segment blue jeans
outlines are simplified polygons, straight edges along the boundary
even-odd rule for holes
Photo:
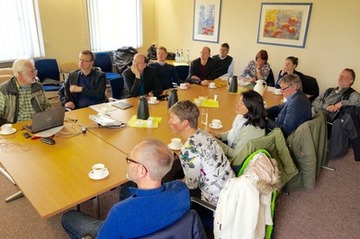
[[[71,239],[80,239],[84,236],[86,235],[90,235],[94,238],[96,238],[96,235],[98,230],[102,224],[104,220],[99,220],[94,218],[79,211],[73,210],[72,210],[63,214],[61,221],[63,227]]]

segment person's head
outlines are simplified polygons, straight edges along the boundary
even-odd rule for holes
[[[163,178],[170,170],[172,166],[173,160],[173,154],[169,150],[167,146],[161,141],[157,139],[148,139],[136,145],[131,151],[127,158],[128,167],[127,174],[128,179],[135,182],[154,181],[160,182]]]
[[[294,74],[288,74],[284,76],[279,80],[279,83],[283,96],[286,98],[291,95],[295,92],[298,91],[302,91],[302,85],[301,80],[298,75]]]
[[[22,86],[27,86],[32,84],[36,81],[37,71],[35,67],[33,59],[19,59],[15,61],[14,62],[12,67],[14,74],[14,75],[17,79],[18,83]]]
[[[262,66],[267,63],[268,58],[268,54],[266,50],[261,50],[256,54],[255,61],[258,63]]]
[[[203,47],[200,53],[200,59],[204,61],[207,61],[208,59],[211,55],[211,51],[209,47],[205,46],[206,47]]]
[[[338,86],[342,88],[347,88],[353,85],[353,84],[355,80],[356,75],[353,69],[347,68],[346,68],[342,70],[343,71],[339,74],[338,81]]]
[[[157,48],[157,58],[158,62],[165,62],[165,61],[167,57],[167,49],[165,47],[161,46],[162,47]]]
[[[293,56],[290,56],[286,58],[285,62],[285,66],[288,70],[289,71],[294,71],[298,65],[298,58]]]
[[[180,101],[173,105],[169,110],[170,114],[169,124],[173,131],[177,133],[180,133],[186,129],[190,128],[195,129],[197,129],[198,125],[198,118],[200,113],[198,107],[192,102],[188,100],[184,100],[186,101]]]
[[[227,43],[223,43],[221,46],[220,50],[220,54],[219,54],[221,58],[224,58],[228,55],[229,51],[229,44]]]
[[[266,111],[264,107],[263,98],[260,94],[253,90],[250,90],[242,92],[236,105],[236,113],[239,114],[243,115],[247,120],[248,121],[244,124],[247,125],[251,125],[263,128],[265,127]]]
[[[139,72],[142,73],[145,68],[146,68],[147,64],[147,58],[144,54],[140,53],[136,53],[138,54],[135,54],[133,59],[133,63],[132,63]]]
[[[92,68],[94,64],[95,56],[93,52],[89,50],[83,50],[79,55],[79,68],[83,71],[90,71]]]

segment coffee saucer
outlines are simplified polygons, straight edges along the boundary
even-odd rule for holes
[[[148,101],[148,104],[150,104],[154,105],[159,103],[159,100],[154,101],[156,102],[152,102]]]
[[[89,177],[90,178],[94,180],[100,180],[105,178],[109,175],[109,171],[107,170],[101,175],[94,174],[93,170],[92,172],[91,170],[88,175]]]
[[[212,87],[208,86],[208,88],[212,89],[216,89],[217,87],[216,86]]]
[[[0,131],[0,135],[10,135],[16,132],[17,130],[14,128],[12,128],[10,132],[4,132]]]
[[[181,149],[183,145],[182,143],[179,147],[172,146],[174,145],[171,143],[169,143],[168,146],[168,148],[172,150],[176,150],[176,151]]]
[[[214,124],[210,123],[209,126],[210,128],[215,129],[220,129],[224,127],[221,125],[220,125],[216,127],[212,125]]]

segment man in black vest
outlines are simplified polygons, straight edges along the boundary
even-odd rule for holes
[[[213,59],[215,63],[215,74],[216,78],[220,78],[224,80],[225,80],[229,79],[227,78],[233,75],[234,62],[232,57],[228,55],[229,51],[229,47],[228,43],[223,43],[221,46],[220,50],[220,54],[213,56]]]

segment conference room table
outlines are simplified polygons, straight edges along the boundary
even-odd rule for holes
[[[43,219],[64,211],[114,188],[127,181],[126,176],[127,166],[125,158],[135,145],[147,138],[157,138],[168,144],[174,136],[183,139],[180,135],[173,133],[168,123],[169,117],[167,106],[167,101],[161,101],[157,104],[149,104],[150,117],[157,117],[162,118],[158,128],[137,128],[128,126],[124,128],[111,128],[101,127],[89,118],[89,115],[95,115],[104,107],[108,108],[107,115],[117,120],[127,123],[137,112],[138,98],[131,98],[122,100],[134,106],[125,110],[114,108],[110,102],[72,111],[66,113],[66,120],[64,129],[55,135],[56,145],[47,145],[38,140],[24,139],[22,127],[25,123],[19,123],[12,125],[18,130],[14,135],[0,136],[1,142],[0,161],[27,198],[39,213]],[[215,89],[197,85],[192,85],[186,90],[177,89],[178,101],[187,99],[192,100],[201,96],[211,99],[216,95],[219,103],[219,108],[208,108],[208,125],[199,123],[199,128],[210,131],[209,124],[213,118],[222,120],[223,129],[215,130],[219,132],[230,129],[235,115],[235,106],[239,96],[239,93],[229,93],[226,86],[222,84],[216,84],[220,86]],[[93,180],[88,177],[91,167],[95,163],[104,163],[111,174],[104,179],[100,180]],[[264,99],[268,107],[281,102],[282,96],[275,95],[270,91],[264,91]],[[81,133],[80,126],[87,128],[87,133]],[[239,88],[239,92],[246,89]],[[200,106],[201,111],[205,108]]]

